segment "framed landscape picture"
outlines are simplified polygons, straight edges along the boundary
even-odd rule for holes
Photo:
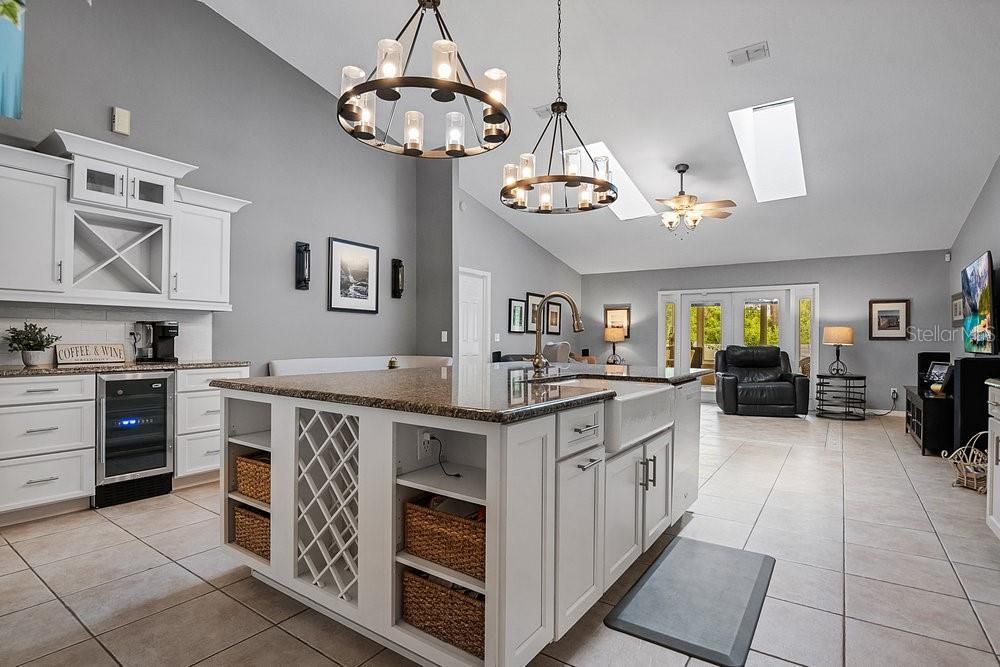
[[[374,313],[378,313],[379,269],[379,248],[375,246],[329,237],[328,293],[328,311],[340,311]]]
[[[959,327],[963,326],[964,320],[963,294],[960,292],[953,295],[951,299],[951,311],[952,327]]]
[[[630,338],[630,330],[631,308],[631,304],[622,304],[618,305],[604,305],[605,329],[610,328],[625,328],[625,339]]]
[[[910,310],[911,302],[907,299],[899,299],[895,300],[869,300],[869,340],[906,340],[910,323]]]
[[[546,333],[553,335],[561,335],[561,317],[562,303],[547,303],[546,326]]]
[[[535,333],[537,330],[538,323],[535,322],[534,314],[535,308],[541,301],[544,297],[544,295],[535,293],[527,292],[525,300],[526,302],[526,332],[531,333]],[[544,333],[544,323],[542,323],[542,324]]]
[[[508,298],[508,333],[525,333],[526,321],[526,301],[522,299]]]

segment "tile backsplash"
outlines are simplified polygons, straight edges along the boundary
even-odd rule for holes
[[[124,343],[128,360],[135,358],[129,332],[136,320],[171,320],[179,322],[180,330],[175,342],[175,354],[182,361],[212,360],[212,313],[197,311],[144,310],[90,306],[77,306],[0,302],[0,335],[10,327],[21,327],[25,321],[47,327],[49,333],[61,336],[60,343]],[[21,363],[20,352],[8,352],[7,343],[0,338],[0,365],[17,365]],[[50,351],[52,358],[48,363],[54,363],[54,351]]]

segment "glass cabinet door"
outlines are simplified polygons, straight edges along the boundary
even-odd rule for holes
[[[126,168],[122,166],[85,157],[77,156],[73,163],[72,197],[76,200],[124,207],[126,200],[125,192]]]
[[[134,169],[128,169],[128,208],[154,213],[168,213],[173,201],[173,194],[174,180],[168,177]]]

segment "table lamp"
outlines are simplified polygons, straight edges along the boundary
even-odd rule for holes
[[[848,326],[825,326],[823,329],[822,344],[827,345],[831,345],[835,346],[836,354],[835,362],[831,363],[828,370],[831,375],[841,376],[847,374],[847,367],[845,363],[841,361],[840,354],[842,346],[852,346],[854,342],[854,335],[853,328]]]
[[[609,327],[604,329],[604,341],[612,343],[612,355],[607,359],[607,364],[612,365],[621,365],[625,362],[622,357],[616,353],[616,343],[625,341],[625,329],[621,327]]]

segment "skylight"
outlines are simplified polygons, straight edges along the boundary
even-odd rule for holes
[[[806,190],[794,98],[788,98],[782,100],[729,112],[730,119],[757,202],[766,202],[807,195]]]
[[[585,146],[590,155],[595,157],[603,155],[609,157],[609,166],[611,173],[611,179],[618,190],[619,195],[617,201],[609,206],[610,210],[621,220],[629,220],[656,215],[655,211],[604,142],[595,142]]]

